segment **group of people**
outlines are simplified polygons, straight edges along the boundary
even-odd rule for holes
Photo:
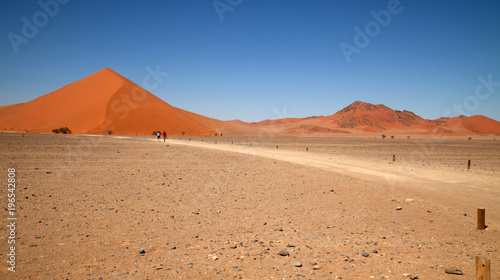
[[[160,140],[162,135],[163,135],[163,137],[164,143],[166,140],[167,135],[165,131],[163,131],[163,134],[160,133],[162,132],[158,131],[157,130],[156,134],[159,142]]]

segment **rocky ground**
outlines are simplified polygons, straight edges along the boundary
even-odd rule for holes
[[[9,229],[5,226],[0,227],[0,256],[3,260],[0,279],[169,279],[173,278],[204,279],[471,279],[475,277],[474,256],[483,256],[491,260],[492,280],[500,277],[499,254],[500,142],[490,140],[394,139],[218,137],[195,138],[181,137],[159,142],[155,138],[0,133],[1,173],[5,181],[0,198],[7,209],[7,169],[16,168],[16,272],[7,271]],[[476,207],[486,208],[487,230],[476,230]],[[447,274],[444,269],[457,267],[464,275]],[[466,159],[472,159],[471,171],[466,168]],[[8,212],[4,210],[3,223],[7,225]]]

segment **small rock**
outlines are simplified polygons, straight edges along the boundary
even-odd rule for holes
[[[294,262],[294,267],[302,267],[302,263],[299,261],[295,263]]]
[[[456,267],[451,267],[453,268],[449,268],[445,269],[445,273],[450,274],[459,275],[463,275],[463,272],[459,269]]]
[[[369,254],[367,253],[362,253],[362,256],[365,257],[369,257]]]
[[[290,255],[288,251],[284,250],[281,250],[279,253],[280,256],[289,256]]]
[[[401,207],[396,207],[396,211],[397,209],[398,211],[404,209]]]
[[[406,203],[414,202],[414,199],[408,198],[406,199],[405,200]]]
[[[334,192],[334,190],[332,189],[330,189],[330,192]]]
[[[141,254],[145,254],[146,252],[144,249],[140,249],[139,252]]]
[[[378,250],[374,250],[371,252],[377,254],[378,252]]]

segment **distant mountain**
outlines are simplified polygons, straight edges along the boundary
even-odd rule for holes
[[[67,127],[75,133],[105,134],[105,130],[112,130],[114,134],[131,135],[150,135],[157,130],[166,131],[168,135],[213,135],[222,133],[233,134],[250,134],[251,129],[238,125],[206,117],[174,107],[165,102],[109,68],[106,68],[89,76],[55,91],[28,102],[0,107],[0,130],[51,132],[54,128]]]
[[[270,120],[254,123],[247,123],[240,121],[236,123],[253,127],[264,127],[271,128],[277,132],[293,135],[347,133],[383,132],[421,134],[463,135],[486,134],[500,134],[500,122],[494,120],[480,115],[468,117],[463,116],[450,118],[442,118],[435,120],[424,119],[410,111],[405,111],[394,110],[382,104],[376,105],[360,101],[356,101],[348,106],[332,115],[323,117],[293,118]]]

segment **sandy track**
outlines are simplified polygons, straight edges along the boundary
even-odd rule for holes
[[[205,142],[169,139],[167,144],[176,145],[181,145],[250,155],[318,168],[328,171],[370,181],[375,180],[393,186],[410,188],[427,189],[434,192],[451,193],[455,197],[451,200],[481,207],[487,207],[495,214],[499,213],[500,209],[498,202],[500,198],[500,174],[488,172],[459,171],[423,168],[401,164],[397,162],[387,162],[387,164],[379,164],[354,158],[346,158],[333,155],[323,155],[316,153],[264,148],[238,145],[209,143]],[[498,217],[494,214],[493,218],[498,222]]]

